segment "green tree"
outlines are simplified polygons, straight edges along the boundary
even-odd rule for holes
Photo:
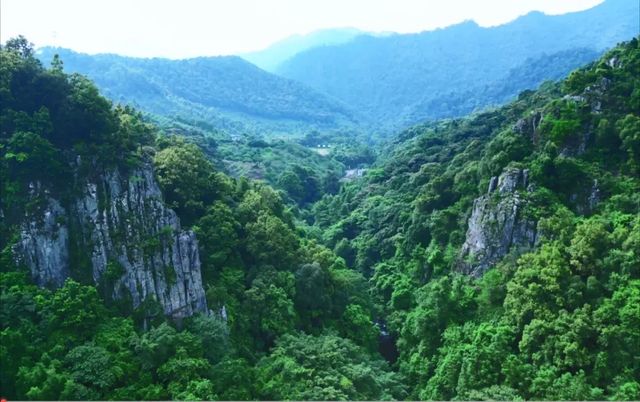
[[[264,275],[255,279],[251,287],[245,293],[245,306],[243,310],[247,319],[249,331],[254,334],[254,338],[258,350],[264,350],[270,346],[277,337],[293,330],[297,319],[291,292],[295,289],[288,289],[279,285],[274,279],[269,279]],[[293,275],[289,273],[282,273],[290,279],[293,284]]]
[[[236,219],[231,208],[221,201],[216,201],[208,207],[206,213],[198,221],[194,229],[198,237],[201,251],[201,257],[205,279],[211,280],[226,266],[232,266],[240,264],[238,253],[238,249],[240,242],[239,234],[241,227],[239,223]]]
[[[204,357],[212,364],[220,362],[229,352],[230,345],[229,340],[229,334],[227,326],[225,322],[217,317],[213,317],[200,314],[190,319],[187,328],[191,334],[199,338],[202,344]]]
[[[245,226],[246,240],[246,249],[248,253],[249,261],[256,265],[269,265],[280,269],[293,270],[298,261],[298,257],[299,241],[292,230],[282,220],[275,216],[263,213],[257,217],[256,222],[250,222]]]
[[[82,285],[69,278],[65,283],[63,287],[56,291],[50,301],[46,301],[44,307],[48,316],[48,327],[58,336],[66,337],[79,340],[89,338],[92,334],[95,328],[101,321],[106,312],[95,287]]]
[[[261,360],[258,365],[258,379],[261,391],[260,397],[267,399],[321,400],[366,399],[384,400],[404,397],[405,391],[397,374],[391,372],[385,362],[377,358],[370,357],[367,352],[350,341],[331,335],[324,335],[316,337],[300,333],[283,336],[269,355]]]
[[[159,182],[166,200],[170,207],[174,208],[183,221],[185,225],[191,225],[206,212],[206,206],[211,204],[216,198],[228,191],[226,181],[214,170],[213,166],[200,149],[194,144],[181,141],[177,141],[172,145],[164,148],[155,155],[154,162]]]
[[[6,41],[4,48],[9,51],[14,52],[18,54],[23,58],[27,59],[33,57],[34,53],[34,47],[33,43],[29,42],[24,36],[20,35]]]
[[[68,370],[70,376],[73,381],[95,391],[97,395],[103,396],[107,396],[108,392],[113,389],[117,381],[121,380],[123,373],[119,367],[115,365],[111,355],[108,351],[101,347],[90,344],[87,344],[76,347],[68,352],[64,360],[64,363]]]
[[[295,297],[295,307],[305,326],[309,328],[321,326],[332,310],[332,285],[329,270],[316,263],[311,264],[303,264],[295,271],[295,284],[296,288]]]
[[[616,126],[619,131],[619,137],[622,142],[622,149],[627,152],[629,159],[629,163],[636,173],[640,167],[640,117],[632,114],[627,114],[624,118],[619,120],[616,124]]]

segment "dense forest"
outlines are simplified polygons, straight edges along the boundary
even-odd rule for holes
[[[603,58],[556,84],[545,84],[537,91],[525,91],[512,104],[464,119],[443,121],[415,127],[403,132],[364,180],[343,186],[338,195],[324,197],[315,207],[316,224],[322,231],[324,243],[345,259],[346,264],[367,276],[390,331],[396,335],[399,356],[395,366],[410,386],[409,399],[638,399],[638,373],[640,298],[640,194],[639,165],[640,55],[637,38],[605,54]]]
[[[174,60],[158,58],[147,59],[127,57],[111,54],[89,55],[58,48],[44,48],[38,50],[37,57],[48,65],[56,53],[63,60],[67,71],[80,73],[90,77],[106,96],[114,101],[138,107],[146,112],[175,119],[176,115],[190,121],[203,121],[228,134],[258,134],[267,136],[297,133],[309,128],[328,130],[353,129],[357,122],[357,116],[343,103],[297,82],[268,73],[237,56],[215,57],[204,57],[182,60]]]
[[[378,158],[361,148],[344,146],[328,164],[334,179],[317,177],[308,148],[318,145],[314,134],[277,156],[277,143],[252,142],[252,146],[279,163],[271,180],[280,190],[263,181],[227,175],[219,161],[234,151],[192,136],[152,124],[131,106],[113,105],[85,76],[65,73],[64,60],[56,56],[44,67],[25,38],[15,38],[0,48],[0,328],[1,394],[9,399],[54,400],[245,400],[252,399],[333,400],[448,399],[495,400],[551,399],[640,400],[640,74],[639,38],[618,45],[596,61],[570,74],[565,80],[521,93],[513,103],[463,118],[431,122],[409,128],[387,143]],[[360,179],[337,181],[343,168],[372,163]],[[295,163],[279,161],[295,151],[302,155]]]

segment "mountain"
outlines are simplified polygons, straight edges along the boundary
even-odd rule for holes
[[[342,44],[351,41],[356,37],[366,33],[354,28],[338,28],[315,31],[305,35],[295,35],[277,42],[262,50],[238,55],[266,71],[272,72],[276,71],[281,64],[298,53],[316,47]]]
[[[632,400],[640,398],[640,368],[635,357],[640,354],[640,76],[639,38],[633,38],[559,83],[546,83],[535,91],[526,91],[508,105],[459,119],[430,122],[409,128],[388,143],[384,153],[362,178],[345,184],[337,195],[325,197],[313,207],[317,230],[323,233],[324,242],[354,268],[371,278],[371,288],[382,309],[387,331],[396,342],[391,342],[386,354],[410,383],[409,400]]]
[[[65,74],[58,58],[45,70],[25,38],[19,37],[0,48],[0,391],[10,400],[640,400],[640,75],[640,36],[620,44],[560,82],[547,82],[536,90],[524,91],[509,104],[462,118],[423,123],[404,130],[386,144],[374,164],[351,175],[335,195],[326,194],[310,208],[302,211],[265,183],[224,175],[190,139],[162,132],[131,107],[111,104],[85,76]],[[320,188],[312,170],[300,165],[280,178],[292,198]],[[325,139],[312,133],[302,141],[310,146]]]
[[[446,28],[414,34],[383,37],[360,36],[345,44],[314,48],[298,54],[278,67],[277,73],[334,96],[359,111],[377,127],[400,128],[423,120],[464,115],[492,104],[501,104],[506,99],[511,99],[524,89],[533,89],[543,81],[565,75],[611,46],[638,33],[640,6],[636,0],[608,0],[590,10],[554,16],[533,12],[502,26],[483,28],[472,22],[466,22]],[[487,96],[487,87],[505,89]],[[530,68],[532,64],[545,65],[544,69]],[[575,56],[566,57],[572,51],[576,52]]]
[[[237,57],[207,57],[183,60],[133,58],[107,54],[89,55],[58,48],[42,48],[36,54],[47,66],[57,53],[67,72],[84,74],[91,78],[105,95],[113,101],[137,106],[150,113],[166,117],[178,117],[184,120],[201,121],[228,133],[244,134],[248,133],[274,135],[296,133],[301,128],[331,130],[354,126],[356,119],[344,104],[296,82],[270,74]]]
[[[26,39],[19,37],[0,47],[0,279],[0,391],[9,399],[50,400],[221,400],[332,399],[381,400],[400,399],[407,394],[400,378],[375,350],[379,331],[373,322],[374,308],[364,276],[346,267],[344,261],[314,239],[279,193],[262,182],[231,178],[216,169],[199,148],[183,137],[165,135],[129,106],[113,106],[85,76],[64,74],[58,59],[46,70],[35,57]],[[297,184],[294,170],[288,181],[308,189],[311,178]],[[281,383],[284,362],[286,383]]]

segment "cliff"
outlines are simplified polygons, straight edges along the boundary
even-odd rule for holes
[[[527,203],[523,193],[528,191],[528,170],[514,169],[506,169],[499,177],[493,177],[490,182],[488,192],[475,200],[469,221],[465,240],[460,253],[460,267],[462,272],[475,277],[480,277],[494,264],[515,248],[524,249],[534,247],[537,237],[537,223],[526,217],[523,211]]]
[[[68,277],[88,278],[104,289],[110,298],[130,300],[133,308],[153,299],[161,305],[165,315],[175,318],[190,316],[196,312],[207,312],[207,307],[202,281],[197,239],[192,231],[181,229],[179,220],[174,211],[164,205],[161,192],[150,163],[146,163],[126,174],[117,169],[107,170],[90,178],[76,179],[75,190],[71,196],[56,198],[51,191],[39,183],[31,183],[30,198],[41,206],[27,213],[20,230],[20,240],[13,249],[17,262],[28,267],[35,282],[41,286],[60,287]]]

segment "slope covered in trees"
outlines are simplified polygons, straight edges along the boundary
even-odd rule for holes
[[[640,238],[640,74],[640,51],[637,38],[606,53],[602,59],[573,73],[560,84],[546,84],[537,91],[526,91],[508,106],[467,118],[422,125],[406,131],[390,145],[386,156],[370,169],[363,180],[345,185],[337,195],[326,197],[315,205],[316,223],[326,243],[352,267],[371,278],[371,286],[387,320],[387,326],[396,337],[399,356],[396,365],[411,388],[409,398],[426,399],[516,400],[521,399],[636,399],[640,397],[640,367],[635,356],[639,356]],[[480,265],[489,252],[489,265]],[[464,273],[473,272],[477,279]]]
[[[334,191],[346,168],[354,166],[341,155],[357,152],[358,144],[367,141],[358,128],[354,115],[340,103],[294,82],[267,73],[236,57],[217,57],[175,61],[164,59],[140,59],[109,55],[86,55],[63,49],[43,48],[35,55],[47,65],[57,53],[65,72],[86,74],[109,99],[120,104],[138,107],[145,113],[145,120],[153,121],[166,133],[177,133],[198,144],[215,163],[217,168],[235,177],[243,176],[264,180],[287,193],[302,204],[317,200],[322,193]],[[303,196],[290,190],[292,186],[283,184],[293,171],[298,181],[312,180],[316,189]],[[307,135],[326,139],[324,143],[331,145],[331,156],[320,156],[313,147],[299,145]]]
[[[18,38],[0,49],[1,80],[0,205],[0,285],[1,291],[0,350],[2,395],[12,399],[126,399],[233,399],[276,398],[299,399],[347,398],[362,399],[401,398],[406,394],[404,384],[375,351],[374,307],[363,276],[345,266],[344,261],[306,234],[278,193],[263,183],[231,178],[216,170],[198,147],[178,137],[162,135],[130,108],[111,105],[84,76],[64,74],[57,58],[49,70],[40,64],[26,40]],[[150,162],[162,192],[163,204],[177,212],[183,226],[196,232],[199,248],[193,267],[198,267],[210,311],[181,320],[166,320],[154,297],[139,304],[115,292],[114,284],[131,280],[120,262],[150,257],[171,238],[171,227],[147,235],[142,244],[121,243],[142,230],[134,216],[122,214],[119,222],[112,218],[122,207],[101,186],[84,188],[80,184],[97,176],[110,183],[114,168],[125,177],[128,190],[137,192],[125,200],[141,204],[142,220],[154,218],[158,203],[145,178],[138,176]],[[61,286],[37,287],[32,283],[29,261],[16,259],[16,245],[29,240],[30,233],[59,244],[70,243],[69,277]],[[106,243],[121,244],[124,254],[104,249],[119,260],[110,260],[103,275],[96,277],[97,256],[72,245],[88,232],[92,239],[108,236]],[[84,228],[61,219],[49,220],[54,210],[79,204],[100,212],[100,219]],[[150,266],[157,287],[162,276],[170,289],[177,285],[174,266],[161,264],[163,256]],[[51,270],[60,270],[51,258],[58,251],[49,248],[40,264]],[[283,364],[292,371],[281,378],[273,375]],[[303,355],[293,356],[301,339],[308,348]],[[82,200],[97,193],[95,208]],[[299,376],[300,384],[289,384],[289,375]],[[172,214],[161,208],[162,220]],[[37,219],[38,211],[44,212],[44,223]]]
[[[296,133],[303,128],[307,130],[312,128],[331,130],[355,127],[356,116],[342,103],[296,82],[270,74],[237,57],[204,57],[182,60],[132,58],[108,54],[96,55],[81,54],[65,49],[43,48],[38,51],[38,58],[48,65],[56,53],[64,61],[65,71],[81,73],[94,80],[99,89],[112,101],[139,107],[146,112],[170,118],[177,117],[191,121],[203,121],[217,129],[230,134],[269,134],[278,135]]]
[[[639,6],[636,0],[607,0],[602,4],[585,11],[557,16],[548,16],[538,12],[533,12],[505,25],[483,29],[471,21],[441,29],[414,34],[382,37],[361,36],[346,44],[314,48],[296,55],[277,70],[278,74],[295,80],[342,100],[375,124],[390,129],[400,129],[427,119],[461,116],[490,105],[497,105],[515,97],[522,90],[535,88],[545,80],[559,78],[596,57],[606,49],[637,34],[640,29],[638,18]],[[517,72],[525,70],[526,74],[522,76]]]
[[[0,302],[0,390],[11,399],[293,399],[323,400],[406,399],[639,399],[640,211],[640,51],[637,37],[560,82],[524,92],[510,105],[472,116],[416,126],[401,133],[363,178],[342,185],[337,194],[324,196],[304,218],[270,186],[244,178],[234,179],[217,170],[197,144],[159,131],[130,108],[111,105],[83,76],[65,74],[57,58],[47,70],[36,60],[26,40],[10,40],[0,51]],[[110,264],[102,281],[96,282],[86,259],[71,259],[70,278],[60,286],[36,287],[27,267],[15,261],[15,246],[25,234],[42,223],[29,220],[51,196],[72,205],[82,191],[75,184],[118,168],[135,190],[146,180],[135,176],[142,166],[151,166],[165,205],[177,213],[183,226],[197,235],[202,284],[210,312],[175,320],[166,319],[152,299],[133,307],[130,299],[113,297],[109,285],[124,278],[118,264]],[[165,229],[144,240],[144,254],[167,242]],[[97,197],[97,210],[113,214],[109,197]],[[112,241],[142,228],[125,224]],[[126,254],[136,254],[140,245],[124,244]],[[483,240],[490,256],[473,252]],[[69,226],[69,242],[83,232]],[[157,274],[172,282],[171,267]],[[302,185],[304,173],[291,168]],[[56,220],[49,225],[59,227],[70,223]]]

